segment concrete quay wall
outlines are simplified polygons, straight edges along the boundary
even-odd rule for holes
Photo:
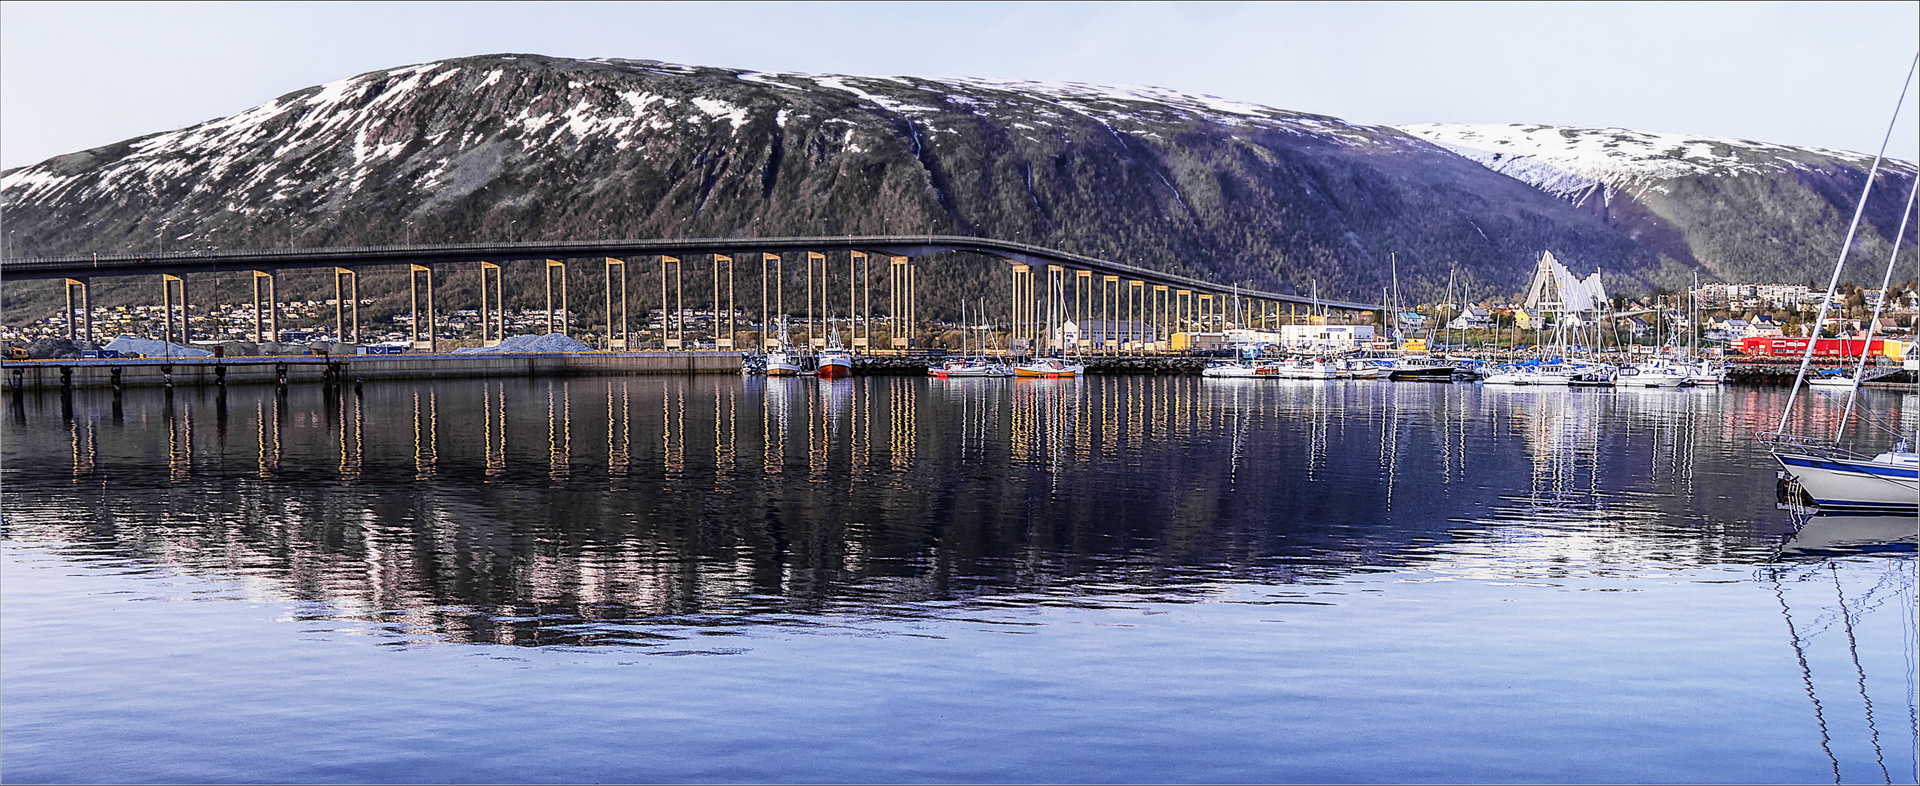
[[[364,380],[409,380],[500,377],[664,374],[741,373],[739,354],[707,352],[595,352],[591,353],[305,356],[174,359],[106,359],[11,361],[0,365],[0,378],[9,390],[78,388],[228,385],[331,382],[338,385]]]

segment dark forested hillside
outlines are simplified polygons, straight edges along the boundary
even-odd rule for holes
[[[570,60],[528,55],[492,55],[390,69],[298,91],[234,116],[64,156],[3,174],[0,198],[13,255],[607,237],[715,237],[869,233],[953,233],[1012,239],[1255,287],[1372,301],[1389,282],[1388,255],[1397,257],[1402,289],[1437,298],[1455,273],[1474,297],[1504,297],[1520,290],[1543,249],[1581,270],[1601,269],[1614,289],[1640,290],[1725,266],[1700,252],[1694,227],[1653,201],[1639,204],[1648,221],[1624,221],[1402,131],[1159,89],[977,80],[766,73],[626,60]],[[1003,270],[976,259],[927,274],[928,315],[944,315],[963,296],[1003,297]],[[1755,246],[1738,221],[1707,222],[1728,250]],[[1775,242],[1827,244],[1831,232],[1822,224],[1814,234]],[[1794,231],[1775,221],[1752,231],[1766,237]],[[1701,188],[1767,188],[1746,180]],[[1801,270],[1798,257],[1777,263],[1782,274]]]

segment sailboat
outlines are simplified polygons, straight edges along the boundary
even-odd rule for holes
[[[936,378],[1001,378],[1015,376],[1014,371],[1006,365],[988,360],[985,351],[985,338],[982,339],[982,346],[978,354],[968,354],[966,333],[971,332],[970,328],[962,333],[963,344],[961,357],[950,359],[943,363],[929,367],[929,375]],[[966,323],[964,301],[962,307],[962,324]]]
[[[1699,290],[1698,274],[1694,274],[1694,288],[1688,294],[1689,312],[1688,322],[1689,346],[1688,382],[1696,386],[1707,385],[1716,385],[1726,382],[1727,372],[1724,364],[1707,358],[1702,355],[1699,348],[1700,322],[1701,317],[1696,294]]]
[[[1662,349],[1663,353],[1645,361],[1619,369],[1614,381],[1616,386],[1631,388],[1678,388],[1689,384],[1689,376],[1693,370],[1670,357],[1678,353],[1677,338],[1670,333],[1669,338]],[[1656,318],[1668,325],[1670,330],[1677,320],[1667,317],[1664,311],[1656,312]]]
[[[1904,512],[1920,511],[1920,455],[1913,448],[1920,440],[1920,424],[1908,435],[1860,414],[1862,422],[1886,432],[1896,440],[1891,449],[1871,455],[1841,446],[1846,426],[1855,415],[1857,390],[1851,390],[1832,441],[1786,431],[1795,398],[1807,376],[1817,341],[1809,340],[1794,385],[1775,431],[1757,434],[1782,469],[1785,478],[1817,506],[1829,510],[1878,510]],[[1823,326],[1887,145],[1885,140],[1871,167],[1814,325]],[[1920,190],[1920,180],[1914,181],[1892,244],[1886,275],[1889,280]],[[1895,110],[1896,117],[1920,61],[1917,53]],[[1890,123],[1886,139],[1890,140],[1895,125]]]
[[[1386,305],[1392,319],[1390,332],[1397,355],[1386,368],[1386,375],[1389,380],[1400,381],[1419,381],[1452,382],[1456,370],[1454,366],[1440,362],[1425,353],[1407,354],[1405,347],[1405,338],[1400,316],[1402,310],[1397,281],[1397,255],[1390,253],[1390,268],[1393,284],[1392,302]]]
[[[1084,372],[1085,368],[1084,364],[1057,355],[1053,357],[1035,358],[1026,363],[1014,367],[1015,376],[1023,378],[1073,378]],[[1056,288],[1050,295],[1059,303],[1064,304],[1064,294]],[[1051,333],[1062,336],[1059,320],[1052,320]]]

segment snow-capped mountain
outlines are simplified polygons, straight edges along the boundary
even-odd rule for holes
[[[761,72],[628,60],[570,60],[531,55],[490,55],[393,68],[304,89],[232,116],[60,157],[0,174],[0,203],[16,254],[28,256],[189,248],[388,244],[555,238],[921,233],[971,234],[1019,240],[1252,286],[1370,300],[1387,284],[1389,252],[1399,259],[1402,289],[1438,295],[1453,270],[1480,296],[1504,296],[1522,286],[1542,248],[1580,268],[1605,270],[1613,289],[1677,283],[1700,259],[1658,232],[1591,204],[1524,172],[1528,166],[1620,190],[1635,179],[1547,156],[1544,141],[1502,158],[1470,152],[1499,134],[1380,127],[1164,89],[956,78],[882,77]],[[954,265],[949,275],[926,278],[930,313],[978,293],[1004,295],[997,267]],[[1656,187],[1741,180],[1718,173],[1657,180]],[[1846,162],[1810,167],[1844,186]],[[1509,132],[1510,146],[1535,137]]]
[[[1702,267],[1711,279],[1797,281],[1831,263],[1874,156],[1850,152],[1713,137],[1627,130],[1536,125],[1417,124],[1396,127],[1577,206],[1591,209],[1676,261]],[[1898,211],[1917,169],[1911,162],[1887,160],[1868,204],[1864,256],[1879,256],[1879,265],[1860,264],[1862,273],[1885,264],[1886,245],[1899,225]]]
[[[1633,278],[1643,266],[1632,243],[1590,216],[1400,131],[1169,90],[986,80],[770,73],[631,60],[570,60],[527,55],[493,55],[392,68],[298,91],[229,117],[61,157],[0,175],[0,191],[15,246],[24,256],[176,248],[389,243],[604,236],[651,237],[937,232],[1002,237],[1259,286],[1360,297],[1386,286],[1388,252],[1400,258],[1403,287],[1443,286],[1452,267],[1489,290],[1517,287],[1542,247]],[[958,292],[1000,278],[999,270],[982,266],[978,281],[953,279]]]

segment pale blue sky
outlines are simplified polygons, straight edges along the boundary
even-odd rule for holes
[[[229,114],[297,89],[376,69],[462,55],[517,51],[569,57],[627,57],[745,68],[866,74],[950,75],[1154,85],[1366,122],[1531,122],[1703,134],[1874,152],[1884,131],[1909,60],[1920,45],[1920,3],[1384,4],[1009,4],[403,3],[153,4],[0,2],[0,166],[9,167]],[[1890,153],[1911,162],[1920,142],[1911,97]]]

